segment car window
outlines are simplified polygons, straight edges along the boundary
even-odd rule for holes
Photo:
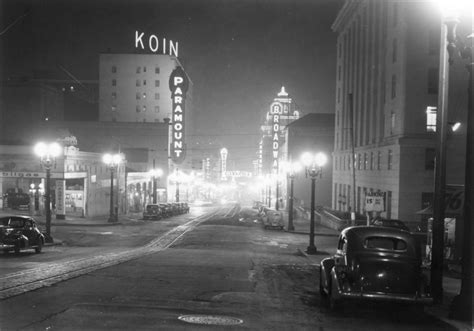
[[[403,240],[397,238],[385,237],[370,237],[366,239],[364,243],[364,247],[370,249],[379,249],[395,251],[403,251],[407,249],[407,243]]]
[[[12,218],[10,221],[9,225],[12,227],[19,228],[23,227],[24,225],[24,220],[20,218]]]

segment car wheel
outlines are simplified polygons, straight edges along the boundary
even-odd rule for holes
[[[35,253],[41,253],[43,244],[41,240],[40,239],[36,248],[35,246]]]

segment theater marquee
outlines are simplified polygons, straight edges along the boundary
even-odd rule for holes
[[[186,94],[188,87],[188,80],[184,71],[181,67],[177,67],[170,75],[169,83],[169,87],[171,91],[172,105],[172,133],[170,145],[170,156],[173,162],[177,164],[182,163],[185,157],[185,139],[184,135],[185,133],[184,129],[185,121],[184,123],[185,103]]]

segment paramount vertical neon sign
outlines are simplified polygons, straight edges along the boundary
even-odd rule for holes
[[[280,141],[279,143],[280,131],[280,117],[283,111],[283,105],[279,102],[273,102],[270,107],[270,113],[272,117],[272,154],[273,158],[272,167],[272,172],[276,174],[278,173],[279,164],[278,163],[279,153],[279,149]]]
[[[185,159],[184,128],[185,99],[188,86],[188,80],[184,71],[181,67],[177,67],[170,75],[169,83],[169,87],[171,91],[172,105],[172,133],[170,149],[170,155],[173,162],[179,164]]]

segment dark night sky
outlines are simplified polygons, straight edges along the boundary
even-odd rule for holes
[[[229,159],[233,158],[233,149],[241,154],[245,152],[249,163],[254,156],[259,138],[259,126],[271,102],[283,84],[302,112],[334,112],[336,34],[329,29],[341,5],[340,0],[241,0],[237,1],[225,0],[138,0],[133,1],[91,0],[0,0],[2,13],[1,30],[29,9],[28,14],[1,36],[5,61],[3,65],[4,75],[31,75],[34,70],[38,77],[69,78],[57,68],[61,66],[81,80],[98,80],[98,56],[109,49],[114,53],[135,53],[135,30],[179,42],[179,58],[194,83],[194,97],[197,120],[197,134],[211,136],[230,149]]]

